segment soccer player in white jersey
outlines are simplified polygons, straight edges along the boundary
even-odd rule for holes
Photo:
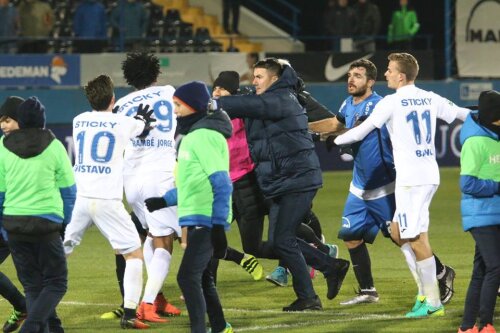
[[[148,277],[143,298],[138,311],[138,318],[153,322],[167,322],[156,314],[179,315],[180,311],[165,300],[162,293],[158,294],[168,273],[172,256],[173,240],[182,234],[179,226],[176,207],[164,208],[151,213],[146,208],[144,200],[151,197],[159,197],[175,186],[173,173],[176,157],[174,138],[176,127],[176,118],[173,114],[173,94],[175,90],[171,85],[159,86],[155,85],[160,72],[159,58],[150,53],[128,53],[122,64],[123,73],[127,83],[137,90],[120,99],[115,103],[119,107],[117,113],[128,116],[134,116],[140,103],[146,103],[151,106],[154,112],[154,116],[157,121],[154,129],[143,139],[132,139],[126,149],[125,154],[124,177],[125,194],[129,204],[138,218],[150,232],[144,244],[144,254]]]
[[[396,210],[391,229],[391,237],[400,244],[414,278],[421,287],[423,295],[417,297],[414,307],[405,316],[413,318],[444,315],[444,308],[440,301],[435,262],[428,236],[429,218],[429,205],[440,181],[438,165],[437,166],[434,140],[437,117],[449,123],[457,118],[463,121],[469,113],[468,109],[458,107],[448,100],[434,93],[417,88],[414,83],[419,69],[417,60],[409,53],[393,53],[388,56],[389,64],[385,75],[389,88],[395,89],[396,93],[386,96],[378,103],[370,116],[359,126],[336,138],[334,143],[341,145],[353,143],[361,140],[374,129],[386,125],[392,142],[396,176],[395,196],[396,200]]]
[[[148,130],[152,112],[147,112],[148,107],[139,109],[135,119],[111,113],[115,100],[112,81],[107,75],[101,75],[87,83],[85,93],[94,111],[84,112],[73,119],[73,135],[75,146],[75,164],[73,168],[78,192],[71,223],[66,227],[64,246],[67,255],[71,253],[74,247],[80,243],[86,229],[93,223],[109,241],[113,249],[124,256],[126,260],[124,279],[124,314],[121,320],[122,328],[144,329],[150,327],[136,318],[136,311],[142,291],[143,257],[139,235],[122,201],[123,191],[123,152],[130,139],[142,135]]]

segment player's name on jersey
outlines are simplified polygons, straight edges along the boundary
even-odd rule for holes
[[[120,106],[120,112],[134,105],[139,102],[148,100],[153,99],[157,99],[161,96],[162,92],[163,91],[156,91],[158,92],[154,92],[133,97],[131,100]]]
[[[96,128],[94,127],[107,128],[114,128],[115,125],[117,125],[117,122],[101,121],[76,121],[74,125],[74,128],[80,128],[89,127]]]
[[[173,143],[172,140],[150,138],[152,139],[134,139],[133,138],[132,143],[134,147],[173,147]]]
[[[420,98],[418,99],[402,99],[401,102],[402,106],[414,106],[431,105],[432,98]]]
[[[86,165],[77,164],[75,164],[73,168],[75,172],[85,173],[106,174],[110,174],[112,170],[111,167],[107,166]]]

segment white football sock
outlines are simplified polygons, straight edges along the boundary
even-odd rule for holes
[[[125,269],[123,285],[124,289],[124,308],[133,309],[135,310],[139,302],[142,290],[143,277],[142,274],[143,260],[135,258],[130,259],[126,260],[126,265]]]
[[[150,265],[148,272],[148,277],[146,285],[142,302],[153,303],[158,293],[161,289],[164,281],[168,273],[172,255],[165,249],[163,248],[157,248],[154,252]]]
[[[426,297],[427,303],[434,307],[437,307],[441,305],[439,288],[438,283],[436,276],[436,268],[435,259],[433,255],[432,257],[416,262],[417,269],[423,288],[423,292]]]
[[[145,241],[143,245],[143,253],[146,269],[149,276],[149,268],[151,261],[153,258],[154,251],[153,244],[153,238],[148,236],[145,240]]]
[[[406,260],[407,264],[416,283],[418,288],[418,295],[424,295],[423,292],[422,282],[421,281],[419,275],[417,271],[416,262],[416,257],[411,247],[410,243],[405,243],[400,248]]]

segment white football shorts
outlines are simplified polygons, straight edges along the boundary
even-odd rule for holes
[[[103,199],[98,199],[82,197],[77,197],[73,211],[71,221],[66,228],[64,244],[66,253],[70,253],[73,247],[80,244],[82,238],[85,231],[94,223],[103,235],[110,243],[113,249],[121,254],[126,254],[142,247],[139,235],[129,214],[126,210],[121,200]]]
[[[400,239],[412,239],[419,235],[420,233],[427,232],[429,227],[429,207],[432,199],[439,185],[420,185],[418,186],[396,186],[395,190],[396,210],[395,215],[393,220],[399,224]]]
[[[158,237],[167,236],[176,233],[179,238],[181,235],[181,229],[178,222],[177,208],[176,206],[164,208],[151,213],[147,209],[144,202],[147,198],[163,196],[166,192],[174,187],[174,178],[172,173],[165,172],[159,173],[152,173],[144,175],[139,174],[135,175],[126,175],[124,178],[125,195],[129,204],[143,225],[144,228],[148,230],[151,235]]]

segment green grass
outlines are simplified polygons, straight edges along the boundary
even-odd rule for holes
[[[221,262],[219,269],[218,288],[227,319],[238,332],[256,331],[261,332],[360,332],[456,332],[461,320],[465,295],[472,267],[473,243],[470,235],[462,232],[460,214],[460,195],[458,185],[459,169],[441,169],[442,183],[432,203],[430,238],[434,250],[445,263],[454,267],[457,273],[455,284],[456,294],[446,309],[446,317],[416,320],[403,319],[404,314],[411,308],[416,291],[415,285],[401,253],[391,242],[380,236],[370,248],[374,278],[380,297],[380,303],[350,307],[339,306],[339,302],[353,296],[353,290],[357,285],[351,268],[340,293],[333,301],[326,300],[326,285],[322,276],[316,276],[314,286],[323,303],[324,311],[311,313],[283,313],[280,309],[295,299],[292,287],[280,288],[263,281],[254,282],[244,270],[233,263]],[[99,315],[116,307],[120,302],[115,273],[113,252],[96,228],[91,228],[87,233],[82,244],[69,259],[69,289],[58,310],[67,332],[121,332],[118,321],[99,320]],[[320,218],[326,238],[329,242],[339,243],[336,237],[350,179],[350,172],[324,173],[325,186],[319,192],[314,203],[314,210]],[[183,315],[166,324],[154,324],[150,332],[189,332],[188,319],[184,304],[179,299],[180,291],[176,283],[176,274],[182,250],[176,245],[171,270],[163,289],[172,302],[183,310]],[[230,245],[241,249],[236,225],[228,234]],[[9,258],[2,266],[2,271],[12,278],[16,276]],[[10,311],[9,304],[3,299],[0,303],[0,311],[6,319]],[[261,260],[267,274],[273,270],[276,262],[268,260]],[[340,243],[340,257],[348,259],[347,249]]]

